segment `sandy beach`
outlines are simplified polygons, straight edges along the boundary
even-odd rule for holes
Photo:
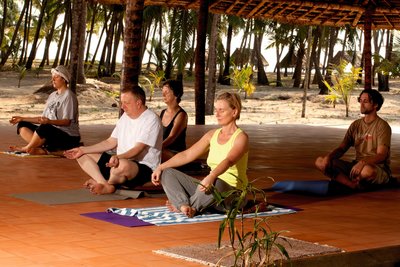
[[[335,107],[326,100],[324,95],[318,95],[319,91],[314,84],[311,89],[307,90],[307,99],[304,119],[301,117],[303,105],[302,101],[303,89],[291,88],[291,83],[289,79],[283,87],[263,86],[256,86],[255,93],[245,98],[245,94],[241,92],[243,108],[239,124],[295,124],[318,125],[337,127],[347,127],[351,122],[360,117],[359,108],[357,97],[362,89],[361,87],[354,90],[352,94],[349,117],[345,117],[345,105],[339,102]],[[9,125],[8,121],[13,115],[32,116],[40,115],[44,107],[48,94],[35,92],[50,82],[51,76],[49,71],[43,71],[38,75],[32,72],[27,74],[20,82],[20,87],[18,87],[18,72],[0,72],[0,97],[1,101],[0,112],[0,124]],[[120,86],[118,80],[110,79],[101,81],[93,79],[87,79],[87,84],[78,86],[78,95],[81,125],[98,124],[114,125],[118,118],[119,110],[117,97]],[[400,111],[400,80],[392,80],[390,84],[391,92],[383,92],[385,102],[379,114],[383,118],[387,120],[392,127],[394,133],[400,133],[400,122],[398,118]],[[195,125],[194,82],[184,82],[184,94],[180,105],[189,113],[189,125]],[[147,106],[159,114],[165,106],[162,99],[161,90],[156,89],[151,99],[147,91]],[[223,90],[237,90],[232,86],[217,85],[217,92]],[[212,116],[206,116],[206,124],[215,124],[216,120]]]

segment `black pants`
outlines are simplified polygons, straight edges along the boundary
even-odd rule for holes
[[[36,125],[32,123],[23,121],[17,124],[17,134],[20,134],[20,128],[27,128],[34,132],[36,132],[40,138],[45,140],[43,148],[51,152],[54,151],[72,149],[70,148],[78,147],[80,143],[80,136],[71,136],[65,132],[54,126],[49,124]]]

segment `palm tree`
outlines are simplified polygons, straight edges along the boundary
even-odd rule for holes
[[[306,46],[308,27],[302,26],[299,27],[294,29],[295,34],[292,35],[294,45],[297,46],[297,52],[296,56],[295,69],[293,75],[293,87],[298,88],[300,88],[301,84],[302,77],[303,61],[305,56],[306,50]]]
[[[90,27],[88,32],[87,41],[86,52],[85,59],[85,63],[86,65],[89,61],[90,51],[92,38],[93,34],[97,33],[98,32],[97,23],[99,19],[99,15],[98,17],[100,7],[99,6],[97,3],[90,3],[89,2],[87,11],[89,15],[87,16],[91,18],[90,23]]]
[[[258,84],[266,85],[270,85],[269,84],[268,78],[265,72],[264,67],[261,50],[262,50],[262,42],[265,30],[267,24],[266,21],[260,20],[255,20],[254,27],[254,35],[255,33],[254,42],[254,50],[257,60],[257,69],[258,71],[257,76],[257,80]]]
[[[227,15],[226,20],[228,24],[227,30],[226,49],[225,61],[222,80],[221,78],[219,83],[226,85],[230,85],[230,77],[229,79],[230,74],[231,60],[230,58],[231,54],[231,48],[232,36],[239,28],[243,28],[244,24],[244,22],[243,18],[241,18],[234,16],[228,16]]]
[[[7,45],[3,46],[8,48],[7,49],[6,51],[1,51],[1,57],[0,68],[4,66],[7,61],[9,57],[15,49],[16,45],[16,41],[19,35],[19,29],[25,14],[28,5],[28,1],[25,1],[23,6],[18,20],[15,26],[14,25],[14,29],[10,43],[6,46]],[[6,26],[7,11],[4,9],[3,16],[4,19],[2,20],[0,42],[0,47],[3,47],[2,43],[3,41],[2,42],[4,35],[4,30]],[[8,8],[7,7],[7,0],[5,0],[4,3],[3,8]]]
[[[290,40],[290,33],[292,30],[293,25],[292,27],[291,25],[280,24],[276,22],[271,22],[268,28],[268,32],[270,35],[271,44],[268,47],[270,48],[275,47],[276,53],[277,62],[276,65],[276,86],[278,87],[282,86],[281,72],[280,67],[280,60],[283,50],[286,45],[290,44],[292,40]]]
[[[200,6],[198,18],[197,35],[197,49],[195,57],[195,106],[196,116],[195,120],[196,124],[201,125],[205,125],[205,61],[205,52],[206,34],[208,15],[208,11],[209,1],[205,0],[200,0]]]
[[[220,15],[214,14],[210,16],[212,20],[211,27],[211,31],[209,40],[209,44],[208,49],[209,47],[208,60],[209,69],[208,76],[208,84],[207,88],[205,115],[212,115],[213,113],[214,100],[215,96],[216,86],[216,75],[217,53],[217,49],[218,29],[218,25],[220,21]]]
[[[32,65],[36,55],[37,47],[39,40],[41,28],[43,21],[48,0],[43,0],[41,5],[40,8],[40,12],[37,23],[36,30],[32,45],[31,46],[31,51],[27,61],[25,65],[26,69],[31,69]]]
[[[173,57],[176,62],[177,68],[177,74],[176,76],[178,80],[183,80],[183,74],[185,65],[189,62],[190,48],[190,36],[192,35],[194,28],[194,11],[182,10],[179,13],[178,19],[176,23],[178,29],[180,29],[179,31],[175,31],[174,37],[174,41],[173,45],[174,49]]]
[[[43,56],[42,60],[39,66],[39,68],[43,68],[45,64],[49,65],[49,55],[50,45],[53,40],[56,29],[55,29],[58,16],[61,10],[60,6],[59,1],[50,0],[46,8],[46,14],[43,21],[42,31],[44,32],[45,38],[45,44]]]
[[[1,22],[0,29],[0,47],[2,47],[3,38],[6,26],[7,12],[8,11],[7,4],[7,0],[3,0],[3,18]]]
[[[125,43],[124,48],[124,68],[122,71],[121,84],[121,88],[131,88],[138,84],[141,67],[141,62],[139,61],[141,56],[140,52],[142,28],[141,27],[143,19],[144,0],[127,0],[126,3],[125,26],[124,31],[124,38],[132,41],[130,41]]]
[[[86,23],[86,14],[87,16],[86,7],[86,0],[73,0],[72,16],[73,16],[72,22],[71,51],[71,78],[70,87],[73,92],[76,92],[76,83],[85,83],[84,68],[84,57],[85,45]]]

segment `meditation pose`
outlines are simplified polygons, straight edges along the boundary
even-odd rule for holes
[[[235,188],[242,188],[246,187],[248,182],[246,173],[248,157],[248,135],[237,126],[236,121],[240,117],[241,107],[240,95],[234,93],[223,93],[217,97],[215,108],[215,116],[221,128],[208,131],[198,142],[186,150],[177,154],[173,157],[156,168],[152,175],[152,180],[153,184],[157,185],[161,184],[168,198],[167,205],[171,211],[181,212],[187,216],[192,217],[210,207],[221,211],[222,207],[212,205],[214,200],[211,190],[213,185],[219,192],[223,192],[231,190]],[[208,150],[207,163],[211,170],[209,174],[200,181],[173,168],[175,168],[191,162],[199,157]]]
[[[161,123],[157,114],[147,108],[145,104],[145,93],[141,87],[136,86],[130,89],[123,89],[121,93],[121,107],[125,111],[118,121],[110,137],[102,142],[89,146],[76,147],[65,152],[65,156],[70,159],[76,159],[84,171],[92,178],[85,182],[85,186],[94,194],[105,194],[114,193],[118,185],[130,188],[143,185],[151,180],[152,171],[160,164],[161,156],[162,136]],[[116,155],[111,155],[105,152],[116,149]]]
[[[162,92],[164,101],[167,106],[167,108],[161,111],[160,116],[163,128],[162,158],[162,162],[163,162],[169,159],[177,153],[182,151],[186,149],[186,133],[188,121],[188,116],[186,112],[179,104],[181,100],[183,93],[183,89],[182,82],[175,80],[169,80],[163,83]]]
[[[358,100],[360,104],[360,110],[363,117],[353,122],[348,129],[342,142],[338,147],[325,156],[318,157],[315,163],[316,167],[327,176],[336,181],[352,189],[359,189],[370,188],[376,185],[380,185],[388,183],[391,177],[390,162],[391,128],[388,123],[377,115],[384,101],[382,95],[377,90],[363,90],[360,94]],[[348,150],[352,146],[355,148],[356,158],[351,162],[340,159]]]
[[[10,123],[14,125],[17,124],[17,132],[27,144],[24,146],[10,146],[10,150],[15,151],[26,152],[30,154],[40,155],[47,154],[52,152],[61,151],[78,146],[80,142],[80,138],[78,116],[78,103],[76,95],[70,90],[68,86],[70,79],[70,74],[65,66],[61,65],[51,70],[52,76],[52,84],[56,91],[52,92],[48,97],[45,108],[41,116],[37,117],[32,117],[12,116]]]

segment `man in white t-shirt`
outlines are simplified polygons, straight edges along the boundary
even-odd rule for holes
[[[115,192],[116,188],[120,185],[130,188],[142,185],[151,180],[151,175],[154,169],[159,165],[161,160],[162,138],[162,128],[159,116],[145,106],[145,93],[141,87],[135,86],[134,88],[121,90],[121,108],[125,111],[118,121],[110,137],[105,140],[91,146],[80,147],[74,148],[65,152],[65,156],[70,159],[76,159],[84,171],[93,178],[85,182],[85,186],[94,194],[107,194]],[[111,155],[105,152],[116,148],[116,155]]]

